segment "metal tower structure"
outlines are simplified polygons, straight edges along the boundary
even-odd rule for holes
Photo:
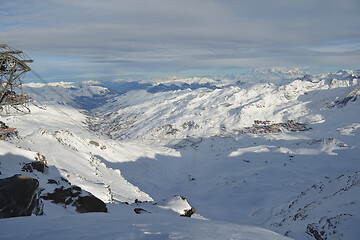
[[[17,114],[23,114],[30,113],[30,110],[28,106],[29,100],[28,96],[25,94],[23,92],[22,86],[24,77],[26,72],[30,71],[32,69],[26,64],[34,61],[31,60],[20,50],[15,49],[5,44],[0,44],[0,116],[7,116]]]

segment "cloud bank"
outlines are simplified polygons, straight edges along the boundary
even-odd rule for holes
[[[356,0],[304,0],[300,1],[290,0],[258,0],[254,1],[236,0],[206,0],[190,1],[156,0],[152,1],[140,0],[127,1],[123,0],[81,0],[77,1],[69,0],[58,1],[54,0],[16,0],[10,1],[4,0],[0,6],[0,38],[2,42],[23,50],[36,60],[32,67],[50,78],[115,78],[122,75],[174,74],[188,72],[234,69],[244,69],[258,67],[301,67],[305,68],[340,67],[355,68],[360,65],[360,2]]]

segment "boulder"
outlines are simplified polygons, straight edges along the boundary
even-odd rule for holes
[[[92,195],[87,195],[89,196],[79,196],[77,200],[75,201],[73,205],[77,208],[76,209],[79,213],[96,212],[107,212],[107,208],[105,203],[101,200]]]
[[[152,213],[142,208],[134,208],[134,212],[137,214],[148,213]]]
[[[47,193],[47,195],[40,197],[46,200],[50,200],[54,203],[63,205],[64,206],[68,206],[70,205],[75,207],[77,212],[81,213],[94,212],[107,212],[107,208],[105,203],[88,192],[84,191],[80,187],[76,186],[71,186],[68,188],[64,188],[63,186],[55,189],[53,193]]]
[[[34,172],[32,171],[37,170],[39,172],[44,173],[45,167],[48,167],[42,162],[38,161],[34,161],[30,163],[24,163],[23,168],[22,166],[22,171],[27,172]]]
[[[24,175],[19,174],[5,179],[0,179],[0,218],[4,218],[24,216],[30,216],[35,208],[39,203],[37,195],[39,188],[39,184],[38,180]]]
[[[181,216],[188,217],[191,217],[193,213],[194,214],[196,212],[195,208],[192,207],[191,209],[186,209],[184,210],[184,214],[179,215]]]

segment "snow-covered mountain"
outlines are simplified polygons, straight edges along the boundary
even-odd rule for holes
[[[188,137],[236,136],[242,130],[253,125],[255,120],[263,120],[278,123],[292,120],[316,126],[323,126],[317,123],[324,122],[326,114],[336,112],[327,108],[346,98],[358,85],[359,72],[348,71],[346,75],[343,70],[339,73],[340,79],[332,78],[338,73],[312,76],[306,74],[301,77],[298,70],[296,76],[289,84],[287,80],[282,86],[271,82],[241,85],[237,82],[220,87],[213,85],[211,81],[201,87],[192,89],[190,88],[167,91],[153,92],[152,88],[129,91],[113,99],[94,111],[99,118],[100,124],[97,124],[96,120],[92,121],[93,128],[114,138],[171,139],[182,139]],[[289,78],[289,73],[284,71],[282,79]],[[345,123],[340,118],[338,127]],[[358,91],[351,94],[357,97]],[[255,78],[260,71],[256,70]],[[264,75],[269,72],[260,72]],[[280,72],[275,72],[278,77]]]
[[[30,106],[32,113],[28,115],[1,117],[2,121],[19,131],[0,143],[0,178],[4,179],[20,173],[39,180],[41,210],[44,215],[0,220],[1,239],[32,239],[51,236],[55,239],[71,238],[141,239],[288,239],[356,239],[359,235],[357,227],[360,223],[360,183],[359,179],[360,125],[359,85],[360,71],[339,71],[335,73],[312,75],[297,69],[262,69],[236,76],[193,78],[174,78],[149,82],[118,82],[111,85],[116,91],[108,89],[109,83],[90,82],[78,83],[64,82],[47,84],[31,83],[23,87],[34,101]],[[46,199],[58,189],[76,189],[81,188],[80,196],[90,194],[106,203],[108,213],[76,214],[76,198],[65,200],[73,204],[55,204]],[[33,162],[47,162],[43,172],[33,169]],[[178,217],[189,214],[190,218]]]

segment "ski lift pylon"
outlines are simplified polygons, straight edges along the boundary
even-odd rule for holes
[[[30,60],[22,51],[12,48],[5,44],[0,44],[0,115],[11,115],[17,113],[30,113],[30,110],[28,106],[29,100],[28,96],[25,94],[23,92],[22,86],[24,77],[26,72],[30,71],[32,69],[26,64],[34,61]]]
[[[4,123],[5,122],[0,121],[0,140],[3,140],[11,134],[15,132],[16,128],[11,128]]]

